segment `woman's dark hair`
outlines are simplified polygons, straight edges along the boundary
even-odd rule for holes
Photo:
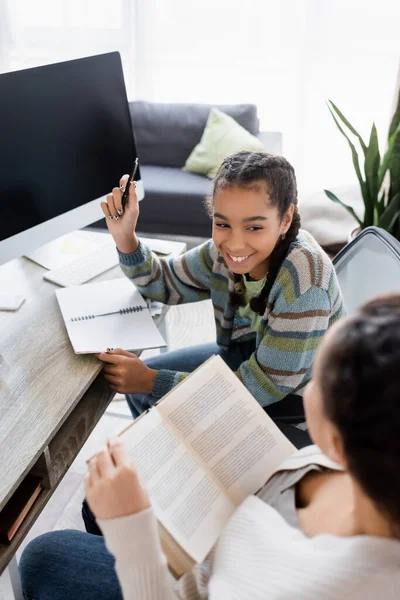
[[[397,536],[400,530],[400,342],[400,294],[377,298],[363,305],[356,314],[344,322],[333,335],[331,343],[321,358],[321,371],[322,391],[325,414],[337,427],[341,435],[349,471],[370,498],[396,524]]]
[[[251,308],[260,315],[264,314],[267,299],[280,267],[288,252],[290,244],[296,239],[300,226],[300,218],[297,207],[298,202],[297,195],[297,187],[294,169],[286,159],[281,156],[260,152],[241,151],[224,159],[213,182],[213,193],[207,200],[207,210],[212,217],[214,196],[219,190],[232,186],[238,186],[246,188],[252,188],[264,185],[269,196],[271,205],[277,207],[279,216],[281,220],[292,204],[295,206],[291,225],[284,238],[279,240],[270,256],[268,277],[265,284],[259,296],[254,298],[250,302]],[[237,293],[232,295],[232,303],[238,305],[243,304],[243,294]],[[237,285],[241,280],[241,275],[234,274],[234,280]]]

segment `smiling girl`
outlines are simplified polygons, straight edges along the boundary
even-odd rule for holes
[[[136,237],[135,231],[139,213],[138,203],[133,184],[129,192],[129,201],[122,214],[121,188],[115,188],[102,205],[109,229],[117,245],[122,270],[146,297],[172,305],[211,299],[216,323],[216,343],[206,344],[166,353],[143,362],[132,353],[119,349],[100,354],[99,359],[107,363],[103,371],[112,390],[126,394],[134,418],[149,407],[213,354],[220,355],[264,408],[301,389],[309,379],[315,352],[326,331],[343,313],[343,303],[332,263],[311,235],[300,229],[300,219],[297,206],[297,186],[293,167],[282,157],[259,152],[243,151],[226,158],[218,171],[208,203],[208,209],[213,221],[212,239],[176,258],[160,259]]]

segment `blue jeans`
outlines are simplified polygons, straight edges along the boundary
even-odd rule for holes
[[[106,550],[104,538],[79,531],[65,530],[44,534],[33,540],[25,549],[22,555],[19,566],[24,599],[29,600],[122,600],[122,594],[117,576],[114,567],[114,560],[111,554]]]
[[[89,508],[84,501],[82,513],[88,533],[67,530],[48,533],[38,537],[27,546],[22,555],[20,563],[21,578],[25,599],[33,600],[123,600],[118,580],[114,568],[114,558],[107,552],[101,533]],[[192,372],[213,354],[219,354],[232,370],[236,370],[240,364],[249,358],[255,348],[255,341],[233,344],[229,349],[223,350],[215,343],[205,344],[160,355],[145,362],[152,368]],[[133,415],[136,416],[158,400],[150,395],[132,395],[127,398]]]
[[[153,357],[145,361],[146,365],[156,370],[165,369],[175,371],[192,372],[214,354],[220,355],[226,363],[232,370],[236,370],[242,362],[246,361],[255,350],[255,340],[251,340],[246,342],[232,344],[229,348],[225,349],[220,348],[216,343],[209,343],[195,346],[170,352]],[[134,419],[159,400],[150,394],[137,394],[125,396]]]

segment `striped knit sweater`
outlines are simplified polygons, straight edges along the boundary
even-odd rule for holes
[[[141,242],[136,252],[129,254],[119,253],[121,268],[143,294],[152,299],[171,305],[194,302],[211,298],[213,304],[218,344],[223,347],[256,337],[256,350],[249,359],[242,363],[237,372],[238,377],[262,406],[271,404],[304,386],[308,379],[316,350],[326,331],[343,313],[343,302],[332,262],[309,233],[301,231],[296,240],[290,245],[288,253],[280,268],[271,290],[258,334],[251,330],[249,321],[238,317],[236,308],[230,300],[234,290],[233,276],[211,240],[175,258],[160,259]],[[160,370],[156,378],[152,394],[160,398],[185,377],[186,373]]]
[[[203,563],[186,574],[177,583],[170,577],[158,536],[157,521],[151,508],[131,516],[98,521],[104,533],[107,547],[117,560],[115,566],[122,590],[124,600],[274,600],[381,600],[398,600],[400,587],[400,544],[399,540],[363,535],[340,537],[329,534],[320,534],[310,538],[300,530],[289,526],[277,511],[254,496],[250,496],[239,507],[224,529],[214,549]],[[334,469],[338,468],[314,445],[299,451],[282,463],[278,470],[297,469],[309,464],[315,464]]]

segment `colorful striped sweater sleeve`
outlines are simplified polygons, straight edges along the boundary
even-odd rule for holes
[[[131,254],[123,254],[119,252],[120,266],[125,275],[133,281],[140,292],[153,300],[172,305],[194,302],[210,298],[210,280],[215,257],[215,248],[210,240],[199,247],[187,252],[180,256],[172,258],[159,258],[144,244],[140,242],[137,251]]]

